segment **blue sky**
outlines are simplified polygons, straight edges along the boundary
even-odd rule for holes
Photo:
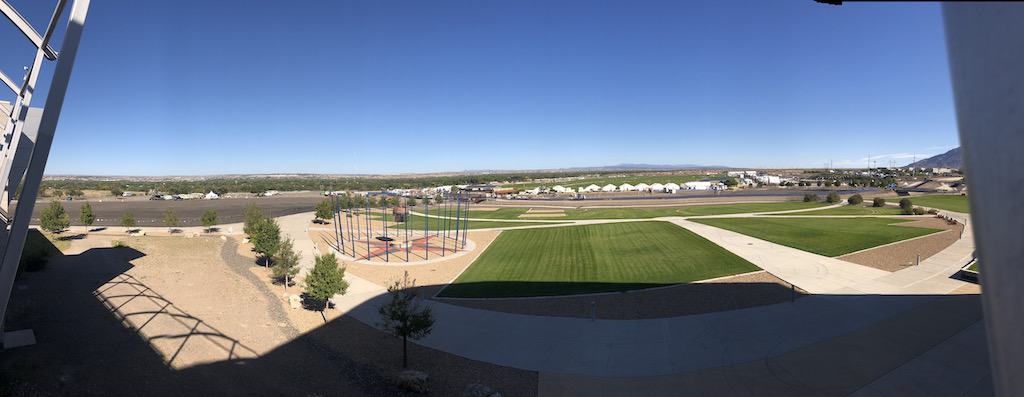
[[[430,172],[475,169],[526,169],[640,163],[725,165],[743,167],[815,167],[831,160],[838,166],[864,166],[869,155],[884,165],[942,152],[958,145],[939,6],[932,4],[849,3],[838,8],[805,0],[713,2],[647,1],[173,1],[94,1],[46,173],[156,175],[295,172],[342,173]],[[11,1],[39,26],[46,21],[50,1]],[[24,51],[24,61],[5,56],[0,68],[14,76],[31,60],[31,51]],[[8,27],[0,28],[0,47],[21,43]]]

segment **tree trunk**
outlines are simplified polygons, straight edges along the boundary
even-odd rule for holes
[[[403,335],[403,369],[407,368],[407,337]]]

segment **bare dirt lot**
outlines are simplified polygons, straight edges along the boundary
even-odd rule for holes
[[[402,395],[394,380],[400,365],[400,340],[330,310],[327,324],[318,312],[287,308],[281,298],[282,286],[270,283],[266,269],[255,267],[251,258],[237,254],[241,251],[236,240],[218,238],[89,236],[72,242],[65,255],[52,258],[43,270],[19,275],[8,317],[8,329],[33,328],[38,344],[0,352],[0,395]],[[410,366],[428,371],[434,395],[459,395],[468,383],[482,382],[508,395],[536,395],[536,373],[481,363],[410,344]],[[113,240],[121,240],[129,247],[111,248]]]
[[[892,272],[904,269],[915,265],[919,254],[922,261],[936,254],[958,240],[960,233],[963,228],[962,224],[950,225],[940,218],[926,218],[916,221],[897,224],[902,227],[919,227],[941,229],[947,230],[922,237],[859,252],[849,254],[836,258],[842,260]]]
[[[72,225],[82,225],[78,220],[81,206],[86,202],[90,204],[96,217],[96,226],[117,226],[125,213],[132,212],[138,226],[163,226],[164,211],[171,210],[179,217],[182,226],[199,226],[202,213],[209,209],[217,211],[219,224],[243,222],[243,209],[251,203],[255,204],[268,216],[281,216],[312,211],[316,204],[324,200],[320,195],[307,193],[255,198],[229,198],[214,200],[186,200],[172,201],[139,199],[125,200],[86,200],[60,201],[69,214]],[[34,207],[32,223],[38,224],[40,211],[48,205],[49,201],[39,200]]]

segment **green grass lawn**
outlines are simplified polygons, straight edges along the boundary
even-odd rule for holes
[[[787,202],[777,202],[773,203],[750,203],[682,206],[676,207],[646,207],[564,209],[565,216],[555,217],[520,218],[520,215],[527,213],[528,208],[502,208],[491,211],[469,211],[469,218],[488,219],[511,219],[564,220],[615,219],[645,219],[668,216],[690,216],[713,215],[794,210],[814,208],[826,205],[821,203]],[[431,208],[430,212],[435,215],[441,215],[440,209]]]
[[[564,222],[515,222],[489,221],[482,221],[470,220],[468,230],[481,229],[526,226],[543,224],[566,223]],[[416,215],[411,215],[409,219],[409,230],[423,230],[425,217]],[[443,228],[442,225],[443,218],[430,218],[428,226],[430,230],[439,230]],[[397,229],[405,228],[404,224],[391,224],[389,221],[389,227]],[[449,229],[455,229],[455,218],[450,218]],[[460,220],[460,226],[462,221]]]
[[[817,210],[805,211],[783,214],[781,215],[902,215],[901,208],[891,207],[875,207],[860,205],[845,205],[840,207]]]
[[[667,222],[651,221],[504,231],[455,282],[442,291],[442,297],[523,297],[621,291],[682,283],[760,270],[755,265],[687,230]]]
[[[927,195],[923,196],[910,197],[913,204],[916,205],[935,208],[962,213],[970,213],[967,196],[959,195]]]
[[[911,221],[904,219],[880,218],[822,218],[818,219],[782,218],[718,218],[714,219],[698,219],[694,221],[744,234],[783,245],[826,256],[835,257],[877,246],[942,231],[939,229],[897,226],[893,224]]]
[[[967,269],[974,272],[978,272],[978,263],[981,261],[976,261],[970,265]]]

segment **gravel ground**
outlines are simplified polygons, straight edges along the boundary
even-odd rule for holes
[[[922,261],[946,248],[958,239],[963,226],[959,224],[955,225],[948,225],[944,220],[937,218],[927,218],[921,220],[897,224],[895,226],[910,227],[920,227],[941,229],[948,230],[911,240],[837,257],[842,260],[887,271],[894,272],[915,265],[917,255],[921,255]]]
[[[669,287],[610,294],[545,298],[488,299],[467,299],[433,298],[439,301],[467,307],[511,313],[547,316],[610,319],[651,319],[738,309],[788,301],[794,296],[789,284],[764,271],[755,273],[730,277],[703,283],[692,283]],[[796,298],[804,296],[805,292],[796,288]]]

